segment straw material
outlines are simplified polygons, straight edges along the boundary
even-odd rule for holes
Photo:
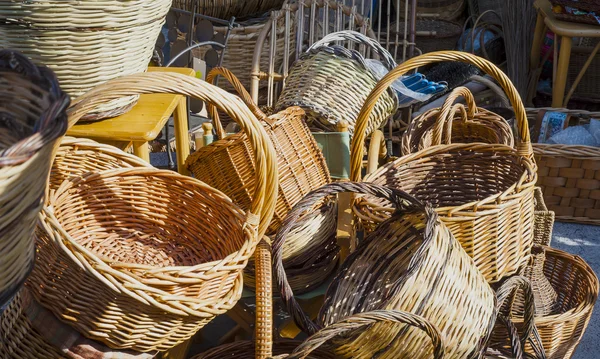
[[[275,148],[279,175],[278,180],[279,194],[273,219],[269,226],[268,233],[274,233],[287,213],[305,194],[331,181],[328,168],[322,153],[304,121],[304,111],[297,107],[291,107],[268,117],[253,103],[248,94],[230,71],[222,68],[214,68],[206,79],[210,82],[218,74],[225,76],[234,86],[251,110],[262,123],[267,134]],[[186,159],[186,167],[200,180],[222,191],[243,209],[247,209],[253,198],[252,190],[255,186],[255,165],[246,134],[240,133],[225,137],[217,111],[211,106],[209,110],[213,119],[217,134],[221,139],[199,149]]]
[[[46,68],[36,66],[23,56],[15,52],[7,50],[0,50],[0,259],[0,308],[18,291],[33,265],[34,253],[34,242],[32,237],[37,216],[43,202],[44,190],[50,167],[52,153],[59,137],[63,135],[67,127],[66,109],[70,100],[60,89],[54,74]]]
[[[0,48],[10,48],[21,51],[35,62],[47,65],[56,73],[62,87],[72,98],[79,96],[95,86],[106,81],[117,77],[146,71],[165,17],[171,5],[171,0],[134,0],[125,2],[120,0],[78,1],[46,0],[31,2],[26,2],[3,0],[0,4]],[[87,115],[86,120],[95,120],[123,113],[130,109],[138,97],[130,96],[103,105]]]
[[[2,329],[0,339],[0,358],[5,359],[131,359],[152,359],[156,353],[138,353],[130,351],[117,351],[86,338],[66,324],[62,322],[51,313],[38,304],[31,296],[28,289],[23,288],[15,297],[9,306],[0,317],[0,325]]]
[[[30,280],[37,300],[59,317],[89,337],[116,348],[129,348],[140,351],[166,350],[186,340],[211,319],[231,308],[242,295],[242,271],[271,219],[277,194],[277,183],[266,178],[278,178],[272,145],[266,139],[266,133],[245,105],[237,98],[198,79],[176,74],[155,73],[129,76],[108,82],[79,99],[71,111],[70,123],[74,123],[96,105],[119,97],[147,93],[164,92],[191,96],[216,105],[238,121],[240,126],[247,134],[256,157],[256,185],[250,212],[244,212],[222,193],[195,179],[169,171],[161,171],[150,168],[129,168],[104,171],[68,179],[54,192],[49,202],[51,207],[43,213],[41,220],[38,263]]]
[[[375,53],[381,57],[384,64],[388,69],[394,68],[396,64],[391,54],[377,42],[355,31],[340,31],[326,36],[311,46],[290,69],[290,73],[286,80],[286,84],[274,109],[279,110],[292,106],[299,106],[306,110],[308,123],[314,122],[316,127],[323,127],[333,132],[337,131],[337,123],[343,120],[349,123],[348,131],[352,134],[354,130],[355,120],[366,98],[377,83],[378,78],[370,71],[365,62],[365,58],[357,50],[350,50],[339,45],[330,45],[334,42],[345,40],[367,46]],[[392,89],[384,94],[375,107],[371,115],[367,129],[368,134],[380,127],[397,109],[397,97]]]
[[[510,126],[502,117],[490,111],[477,107],[471,91],[465,87],[458,87],[449,94],[442,107],[430,110],[412,120],[402,138],[402,154],[406,155],[435,145],[457,143],[472,143],[477,142],[493,144],[503,144],[514,147],[514,140]],[[455,100],[463,96],[466,101],[466,107],[462,105],[454,105]]]
[[[534,244],[546,246],[550,246],[552,235],[553,227],[555,220],[555,214],[553,211],[549,211],[545,204],[542,192],[539,187],[535,187],[534,194],[535,198],[534,236],[533,238]]]
[[[578,223],[600,225],[600,163],[600,148],[591,146],[566,145],[554,144],[536,144],[533,147],[536,161],[538,165],[538,185],[542,190],[545,202],[549,210],[554,211],[557,220]],[[582,110],[574,110],[549,108],[539,109],[526,109],[530,121],[536,121],[539,111],[552,111],[565,113],[576,117],[587,118],[598,116],[598,113],[592,113]]]
[[[239,17],[244,17],[255,14],[260,14],[271,9],[280,7],[285,1],[283,0],[173,0],[173,7],[186,10],[190,12],[194,10],[194,5],[196,5],[196,13],[221,19],[228,19],[232,16]]]
[[[534,318],[548,359],[571,358],[588,325],[598,294],[598,278],[590,266],[581,258],[559,250],[548,247],[543,247],[546,255],[544,266],[544,273],[558,295],[553,314]],[[522,333],[523,318],[510,312],[510,318]],[[496,329],[493,337],[495,341],[506,336],[500,329]],[[526,353],[534,353],[529,343],[525,348]]]
[[[444,338],[443,349],[450,358],[468,358],[476,352],[481,352],[495,320],[495,298],[492,290],[469,257],[438,218],[434,211],[404,192],[366,183],[341,182],[327,185],[305,197],[289,214],[273,244],[273,252],[276,274],[283,302],[300,328],[310,334],[314,333],[321,327],[328,328],[331,324],[356,313],[374,310],[396,310],[405,311],[421,316],[439,329]],[[385,198],[393,204],[398,211],[391,219],[379,225],[376,231],[367,235],[353,254],[349,256],[328,289],[317,323],[313,323],[304,313],[294,297],[294,293],[288,285],[286,272],[281,263],[281,250],[287,233],[301,212],[325,196],[347,191]],[[415,354],[431,355],[431,346],[423,335],[406,327],[391,327],[387,324],[377,324],[341,344],[335,342],[336,354],[345,357],[359,357],[377,352],[380,358],[400,358]],[[448,301],[456,304],[448,307]]]
[[[514,274],[527,262],[533,240],[534,214],[534,186],[537,178],[524,107],[518,94],[505,74],[489,61],[467,53],[447,51],[427,54],[409,60],[390,72],[378,84],[367,100],[357,120],[357,126],[351,149],[351,179],[359,181],[365,136],[369,115],[379,97],[393,81],[414,68],[443,61],[459,61],[475,65],[494,77],[505,91],[515,111],[518,130],[516,149],[505,145],[476,143],[470,144],[452,144],[430,147],[387,164],[365,177],[365,181],[403,190],[434,207],[440,218],[471,257],[488,282],[496,282],[506,276]],[[375,224],[383,222],[394,209],[389,203],[366,196],[357,200],[352,209],[367,229],[374,229]]]

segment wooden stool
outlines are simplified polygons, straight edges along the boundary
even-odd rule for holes
[[[154,140],[158,136],[172,114],[174,121],[177,156],[177,165],[179,173],[188,174],[184,164],[189,154],[189,143],[186,96],[170,94],[149,94],[141,95],[136,105],[128,112],[120,116],[91,123],[76,124],[66,133],[71,136],[90,138],[99,142],[106,143],[122,148],[128,147],[132,142],[135,155],[148,162],[150,158],[149,152],[148,141]],[[168,68],[150,67],[147,72],[173,72],[190,76],[195,76],[194,70],[187,68]]]
[[[553,92],[552,95],[552,107],[556,108],[565,107],[587,69],[600,48],[600,42],[594,49],[573,84],[566,98],[565,97],[565,90],[572,47],[572,37],[583,37],[600,38],[600,26],[561,21],[557,19],[552,11],[552,7],[549,0],[536,0],[534,5],[537,10],[537,18],[529,68],[534,69],[540,66],[540,50],[547,29],[551,31],[555,34],[555,54],[560,36],[560,52],[557,59],[554,59]]]

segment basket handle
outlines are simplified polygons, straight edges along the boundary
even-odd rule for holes
[[[255,265],[256,291],[256,314],[255,339],[256,343],[255,350],[255,359],[269,359],[272,355],[273,335],[272,278],[271,253],[271,247],[267,242],[268,238],[264,237],[258,244],[254,255]]]
[[[235,75],[227,69],[223,67],[215,67],[206,75],[206,82],[213,84],[214,80],[220,75],[227,79],[250,110],[256,117],[259,120],[266,121],[270,126],[273,122],[269,120],[267,115],[260,109],[252,99],[250,95]],[[207,109],[213,121],[215,131],[219,139],[223,139],[226,135],[218,114],[217,108],[208,102]]]
[[[354,181],[360,181],[363,149],[369,117],[380,97],[394,81],[411,70],[427,65],[444,61],[457,61],[471,64],[476,66],[494,78],[501,86],[507,95],[514,109],[519,135],[519,139],[517,143],[517,150],[519,155],[532,158],[533,154],[525,109],[522,101],[516,89],[506,74],[495,65],[489,61],[477,56],[468,53],[456,51],[440,51],[425,54],[408,60],[391,71],[379,81],[366,100],[357,119],[354,132],[354,136],[351,146],[351,174],[350,179]]]
[[[451,137],[452,123],[456,109],[453,112],[455,101],[462,97],[466,100],[466,118],[461,117],[462,120],[473,120],[477,112],[477,108],[474,97],[470,90],[465,87],[458,87],[452,91],[444,102],[437,117],[433,128],[432,139],[432,145],[439,145],[443,143],[443,135],[446,135],[446,140],[449,141]]]
[[[283,248],[287,237],[294,225],[301,216],[322,198],[344,192],[349,192],[372,195],[378,197],[387,199],[398,209],[406,210],[411,209],[428,213],[424,204],[407,193],[402,191],[370,183],[344,182],[337,182],[322,186],[318,189],[311,192],[295,205],[285,218],[277,234],[273,243],[273,265],[277,282],[281,293],[281,298],[288,311],[292,316],[296,324],[305,332],[309,334],[315,334],[320,328],[317,324],[312,321],[306,314],[295,298],[293,291],[287,279],[287,275],[283,263]]]
[[[420,316],[407,312],[392,310],[378,310],[354,315],[324,328],[307,339],[300,345],[288,356],[282,356],[279,358],[296,359],[302,359],[306,358],[315,350],[328,341],[337,336],[382,322],[405,324],[419,329],[429,336],[434,348],[433,353],[435,359],[440,359],[444,358],[444,348],[442,339],[439,330],[426,319]]]
[[[114,79],[96,87],[74,101],[72,106],[69,110],[69,126],[73,125],[83,116],[96,108],[100,104],[127,96],[157,93],[165,93],[189,96],[211,104],[222,110],[238,123],[240,127],[247,135],[255,156],[256,170],[256,185],[250,210],[249,221],[255,221],[251,217],[258,216],[260,223],[258,240],[265,233],[274,213],[278,183],[272,179],[278,176],[275,151],[263,127],[244,103],[236,96],[197,78],[176,73],[168,72],[151,72],[131,75]]]
[[[391,53],[375,40],[356,31],[349,30],[345,30],[332,33],[327,35],[320,40],[314,43],[307,51],[308,52],[314,51],[329,46],[332,42],[345,40],[368,46],[378,55],[386,67],[391,70],[397,66],[397,65]],[[344,56],[350,57],[354,57],[349,50],[345,49],[348,51],[343,53]],[[359,61],[364,62],[364,58],[360,56]]]

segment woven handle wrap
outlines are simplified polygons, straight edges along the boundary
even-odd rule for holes
[[[393,82],[408,72],[419,67],[444,61],[457,61],[471,64],[478,67],[491,76],[499,83],[508,96],[515,113],[518,128],[519,140],[517,144],[517,150],[519,155],[532,158],[533,154],[525,109],[519,94],[510,80],[505,73],[489,61],[468,53],[455,51],[439,51],[425,54],[408,60],[391,71],[383,78],[379,82],[368,97],[363,106],[356,122],[353,141],[351,147],[351,174],[350,179],[354,181],[360,181],[363,151],[369,117],[378,100]]]
[[[283,248],[286,238],[294,225],[300,217],[316,203],[323,198],[332,195],[343,192],[351,192],[371,195],[386,199],[392,203],[397,209],[422,211],[435,216],[431,209],[426,209],[424,205],[419,201],[405,192],[369,183],[339,182],[326,185],[308,194],[299,202],[294,207],[287,215],[282,224],[273,243],[273,262],[276,272],[276,278],[281,294],[281,298],[287,309],[301,329],[310,334],[315,333],[321,328],[309,318],[296,300],[292,289],[288,282],[286,272],[283,263]]]
[[[358,32],[349,30],[345,30],[329,34],[320,40],[314,43],[306,52],[310,53],[318,51],[328,51],[338,55],[344,56],[358,60],[367,70],[368,68],[363,57],[359,52],[347,49],[340,46],[329,46],[332,42],[345,40],[369,46],[380,58],[383,64],[390,70],[396,67],[397,65],[392,55],[382,46],[375,40],[368,37]]]
[[[458,87],[451,92],[445,101],[436,120],[433,131],[432,145],[439,145],[443,143],[443,135],[445,135],[445,141],[451,141],[452,122],[454,118],[455,110],[453,111],[455,101],[462,97],[465,99],[466,103],[467,116],[465,117],[461,116],[461,120],[473,120],[477,111],[477,108],[474,97],[469,89],[465,87]]]
[[[210,71],[206,77],[206,82],[213,84],[214,80],[220,75],[227,79],[234,88],[240,97],[256,117],[257,119],[267,121],[267,115],[257,106],[239,80],[232,72],[225,68],[221,67],[215,67]],[[219,139],[223,139],[226,135],[219,117],[217,109],[211,103],[207,104],[207,109],[213,121],[215,131]]]
[[[329,340],[337,336],[346,334],[347,332],[357,330],[381,322],[399,323],[406,324],[419,329],[426,333],[431,339],[434,350],[434,359],[440,359],[444,358],[444,348],[440,333],[436,327],[429,323],[426,319],[411,313],[393,310],[379,310],[358,314],[324,328],[309,338],[294,350],[286,359],[303,359],[308,357],[312,351],[318,348]]]
[[[109,81],[97,87],[75,100],[72,107],[69,111],[69,126],[74,125],[81,117],[95,109],[99,105],[126,96],[159,93],[175,94],[193,97],[215,106],[226,113],[237,122],[240,127],[247,135],[254,152],[257,178],[255,191],[250,209],[250,213],[260,217],[259,238],[265,233],[273,215],[277,196],[277,181],[271,180],[278,177],[276,158],[273,146],[270,141],[265,130],[245,104],[236,96],[196,78],[175,73],[166,73],[146,73],[127,76]]]
[[[256,291],[256,306],[255,349],[256,359],[265,359],[272,357],[273,335],[273,319],[272,296],[272,277],[271,254],[271,247],[263,238],[258,244],[254,255],[255,261]]]
[[[3,101],[10,102],[17,98],[25,103],[29,99],[24,95],[20,95],[19,91],[29,91],[28,97],[35,93],[35,97],[47,96],[47,98],[39,98],[35,100],[47,102],[48,106],[41,112],[35,123],[30,124],[33,128],[33,133],[7,148],[0,151],[0,166],[15,166],[26,161],[44,146],[64,134],[67,129],[66,110],[70,102],[69,96],[60,89],[58,81],[54,73],[46,67],[39,67],[32,63],[28,58],[13,50],[0,50],[0,86],[5,87],[4,91],[10,98],[3,97]],[[14,119],[10,114],[4,114],[2,126],[13,130],[13,128],[22,128],[25,124],[19,122],[23,119]],[[2,105],[15,106],[23,106],[23,104],[13,103],[5,103]]]

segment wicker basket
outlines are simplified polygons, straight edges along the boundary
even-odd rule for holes
[[[548,210],[544,200],[542,190],[537,186],[534,193],[535,201],[534,239],[533,237],[534,244],[546,246],[550,246],[555,218],[555,212]]]
[[[350,41],[365,45],[381,57],[386,67],[391,70],[396,65],[391,54],[374,40],[354,31],[343,31],[330,34],[312,45],[293,66],[286,81],[286,85],[275,107],[276,111],[293,106],[299,106],[306,110],[309,124],[313,122],[333,132],[337,132],[337,123],[344,120],[349,124],[348,130],[352,136],[354,129],[355,120],[367,96],[375,86],[378,79],[368,68],[363,57],[358,51],[350,50],[338,45],[329,45],[336,41]],[[377,103],[369,121],[367,135],[377,129],[397,108],[397,96],[390,88]]]
[[[444,340],[443,346],[447,355],[453,358],[466,358],[475,353],[483,350],[493,324],[496,318],[494,293],[469,257],[438,218],[433,209],[425,206],[406,193],[367,183],[340,182],[328,185],[308,195],[290,212],[273,242],[273,259],[282,300],[299,327],[310,334],[356,313],[380,309],[406,311],[423,317],[439,329]],[[318,324],[312,322],[304,313],[287,282],[287,276],[281,260],[282,248],[289,230],[300,213],[325,196],[334,195],[340,192],[351,192],[382,197],[395,204],[397,213],[371,233],[361,242],[355,252],[346,259],[341,269],[327,290],[324,303],[318,318]],[[401,358],[419,353],[426,354],[430,349],[423,335],[407,334],[406,328],[392,328],[384,324],[378,324],[360,333],[344,344],[335,343],[336,353],[345,357],[380,352],[387,358]],[[447,306],[448,300],[457,305]]]
[[[437,19],[416,19],[416,30],[415,43],[417,48],[423,53],[445,50],[451,50],[455,49],[459,40],[463,30],[461,24],[453,21]],[[394,38],[397,34],[402,39],[404,35],[404,25],[398,26],[396,22],[389,25],[389,34]]]
[[[600,13],[600,5],[597,1],[575,0],[550,0],[553,7],[557,6],[561,7],[563,11],[555,11],[554,15],[557,19],[565,21],[595,25],[600,25],[600,24],[595,14]],[[565,11],[564,7],[569,7],[588,12],[588,14],[578,15]]]
[[[417,4],[417,14],[424,15],[437,15],[440,19],[447,20],[454,20],[462,16],[465,8],[466,2],[465,0],[419,0]],[[405,9],[405,0],[391,0],[392,4],[399,13],[400,17],[404,19]]]
[[[171,4],[171,0],[142,0],[126,1],[116,0],[82,1],[45,0],[29,2],[6,0],[0,2],[0,48],[11,48],[21,51],[36,62],[46,65],[55,71],[62,87],[73,98],[79,96],[95,86],[110,79],[125,75],[144,72],[150,60],[165,17]],[[132,107],[137,97],[132,96],[122,98],[101,106],[86,115],[84,119],[92,121],[126,112]]]
[[[506,75],[489,61],[464,52],[438,52],[423,55],[405,62],[383,78],[368,99],[357,121],[358,125],[351,148],[351,180],[359,180],[364,140],[364,132],[372,105],[395,79],[416,67],[442,61],[459,61],[473,64],[492,75],[508,95],[515,110],[519,137],[516,149],[505,145],[476,143],[443,145],[431,147],[391,162],[365,177],[365,181],[400,189],[408,192],[422,201],[431,203],[444,223],[471,257],[489,282],[497,282],[502,278],[516,273],[528,260],[533,238],[534,214],[534,188],[537,177],[525,112],[521,99]],[[373,228],[374,224],[384,221],[393,209],[388,203],[366,197],[357,200],[352,209],[367,228]]]
[[[544,247],[546,258],[544,265],[544,273],[558,295],[552,314],[534,318],[548,359],[571,358],[588,325],[599,290],[598,278],[590,266],[581,258],[550,247]],[[521,333],[523,325],[523,318],[513,313],[509,316]],[[503,339],[506,335],[501,328],[495,330],[493,340],[498,340],[497,336]],[[533,353],[533,350],[529,344],[525,348],[526,353]]]
[[[457,143],[471,143],[478,142],[492,144],[502,144],[514,147],[514,139],[510,125],[500,116],[490,111],[477,107],[472,93],[465,87],[458,87],[451,92],[441,108],[432,109],[412,120],[402,138],[402,154],[407,155],[435,145]],[[467,103],[467,108],[461,105],[452,105],[459,97],[464,97]]]
[[[0,308],[18,291],[32,267],[34,258],[34,244],[33,235],[36,219],[41,207],[53,151],[59,137],[63,135],[67,127],[66,109],[69,103],[68,97],[60,89],[53,73],[46,68],[38,68],[20,54],[6,50],[0,50],[0,216],[0,279]]]
[[[564,221],[600,225],[600,159],[600,148],[588,146],[545,144],[534,144],[533,147],[536,161],[538,165],[538,180],[537,184],[542,190],[545,202],[549,210],[554,211],[557,220]],[[579,110],[555,109],[528,109],[527,114],[532,123],[537,119],[539,111],[556,111],[586,118],[600,115]]]
[[[262,123],[276,150],[279,177],[278,182],[279,189],[274,218],[269,227],[269,233],[274,233],[287,213],[305,194],[331,181],[324,157],[304,121],[304,111],[296,107],[289,108],[268,117],[254,104],[246,91],[232,73],[222,68],[214,68],[206,79],[210,82],[219,73],[232,83],[256,116]],[[202,147],[188,157],[186,167],[200,180],[222,191],[244,209],[247,209],[254,199],[250,189],[254,188],[256,179],[253,158],[246,135],[242,133],[225,137],[225,133],[219,120],[219,115],[212,106],[209,110],[214,123],[217,135],[220,139],[207,146]]]
[[[233,16],[238,17],[245,17],[263,13],[271,9],[280,8],[286,0],[173,0],[173,7],[191,12],[195,10],[196,13],[221,19],[228,19]]]
[[[36,300],[89,338],[100,341],[117,349],[126,348],[142,352],[168,349],[186,340],[211,319],[233,307],[242,294],[242,271],[255,248],[259,238],[266,230],[274,211],[277,183],[267,178],[278,178],[273,149],[264,130],[244,104],[237,98],[198,79],[171,73],[149,73],[129,76],[103,84],[77,100],[69,119],[72,124],[98,104],[124,96],[158,92],[186,95],[211,103],[227,111],[248,134],[255,154],[257,180],[251,209],[245,212],[231,202],[225,195],[195,179],[172,172],[145,168],[128,168],[96,172],[83,177],[73,177],[63,182],[49,200],[50,207],[42,213],[37,264],[29,280]]]
[[[31,296],[28,289],[23,288],[15,297],[0,317],[0,359],[41,359],[105,358],[134,359],[150,359],[154,357],[154,353],[138,353],[130,351],[116,351],[101,344],[88,339],[67,325],[63,323],[51,313],[38,304]]]

